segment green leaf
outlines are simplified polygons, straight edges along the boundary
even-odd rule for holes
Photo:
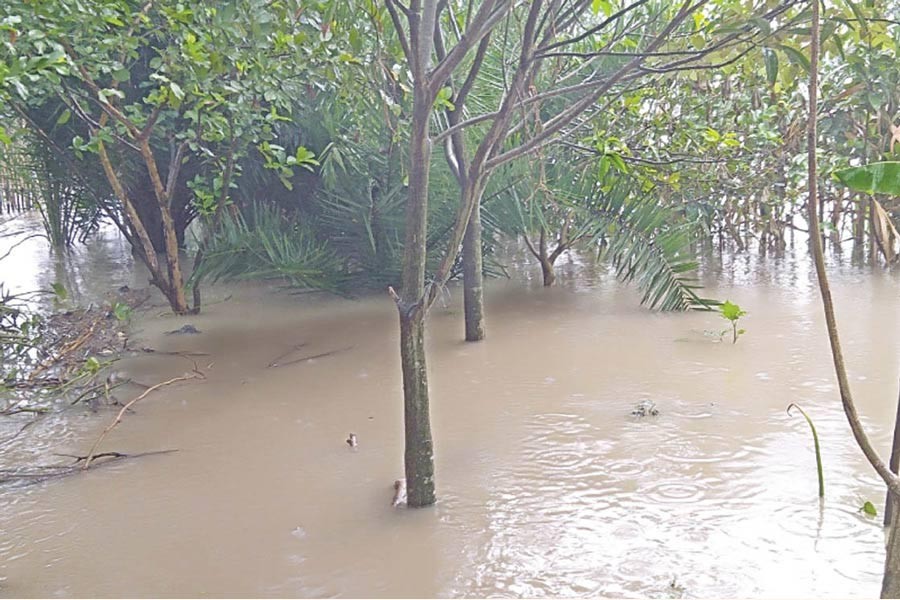
[[[92,374],[96,374],[100,370],[102,365],[99,360],[95,357],[89,357],[85,362],[84,366],[85,370]]]
[[[57,282],[51,283],[51,288],[54,294],[59,301],[63,301],[68,298],[68,294],[66,288],[61,284]]]
[[[727,300],[720,306],[720,312],[722,317],[730,321],[736,321],[741,317],[748,314],[740,308],[740,306]]]
[[[121,68],[113,72],[112,76],[115,81],[120,82],[125,82],[130,80],[131,75],[129,70],[125,68]]]
[[[855,191],[872,194],[879,193],[896,196],[900,196],[900,161],[885,161],[858,167],[851,167],[835,171],[834,175],[841,183]]]
[[[61,113],[56,122],[56,125],[60,126],[66,124],[70,120],[71,116],[71,112],[68,108]]]
[[[801,67],[808,73],[810,69],[810,60],[803,52],[791,46],[781,45],[777,47],[785,52],[791,62]]]
[[[116,302],[113,306],[113,313],[116,319],[123,322],[128,320],[130,318],[132,311],[131,307],[126,303],[120,302]]]
[[[591,6],[592,11],[596,16],[602,10],[605,16],[610,16],[613,9],[611,3],[607,0],[593,0]]]
[[[435,108],[445,108],[452,111],[455,110],[455,106],[450,99],[452,96],[452,91],[450,87],[444,87],[438,93],[434,103]]]
[[[315,158],[315,153],[309,150],[303,146],[299,146],[296,151],[295,158],[298,164],[303,165],[308,164],[315,165],[319,165],[319,163]]]
[[[872,517],[877,516],[877,511],[873,503],[867,500],[860,509],[863,512],[867,515]]]
[[[707,142],[714,143],[718,143],[722,137],[720,133],[714,129],[709,127],[702,133],[703,137]]]
[[[170,82],[169,86],[173,96],[179,100],[183,99],[185,95],[183,90],[178,84],[174,82]]]

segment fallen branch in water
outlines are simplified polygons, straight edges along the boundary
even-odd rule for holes
[[[4,416],[8,416],[25,413],[42,414],[50,413],[49,409],[43,407],[39,408],[23,407],[15,406],[10,408],[0,411],[0,415]]]
[[[87,470],[96,456],[95,452],[106,436],[113,429],[120,423],[124,415],[131,407],[154,391],[175,383],[192,379],[205,379],[205,375],[197,369],[196,364],[194,370],[190,373],[182,375],[154,385],[148,388],[142,393],[124,405],[115,418],[104,430],[97,439],[84,459],[84,463],[80,469]]]
[[[194,351],[162,351],[147,347],[142,347],[141,351],[148,354],[153,354],[163,356],[176,356],[185,358],[210,356],[210,354],[206,352]]]
[[[0,255],[0,260],[7,258],[16,248],[31,239],[38,238],[42,238],[46,239],[46,235],[42,234],[31,234],[13,243],[3,255]],[[22,232],[14,232],[13,236],[14,235]]]
[[[280,361],[289,356],[298,350],[306,346],[308,344],[305,342],[295,345],[288,351],[278,356],[268,363],[267,368],[272,368],[276,367],[281,366]]]
[[[287,366],[299,363],[333,355],[353,349],[353,346],[349,346],[344,348],[304,357],[281,363],[270,364],[269,367],[278,367]]]
[[[84,471],[79,463],[87,460],[90,456],[80,456],[60,454],[56,456],[64,456],[76,459],[70,464],[46,465],[24,468],[0,469],[0,485],[8,484],[19,481],[30,484],[37,483],[53,478],[66,476]],[[131,459],[177,452],[176,448],[167,450],[153,451],[131,454],[116,452],[107,452],[98,454],[93,457],[95,468],[115,463],[125,459]]]
[[[105,317],[101,314],[92,321],[89,327],[85,330],[74,340],[62,348],[59,352],[45,360],[32,371],[26,381],[30,383],[35,380],[38,375],[55,365],[60,363],[90,340],[91,340],[97,327]]]

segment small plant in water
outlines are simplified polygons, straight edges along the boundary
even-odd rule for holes
[[[824,498],[824,486],[823,469],[819,441],[815,427],[812,421],[805,411],[797,405],[793,403],[787,407],[787,412],[790,416],[792,408],[796,408],[800,412],[807,422],[811,430],[813,438],[815,451],[818,479],[818,490],[819,498]],[[867,502],[866,504],[871,504]],[[872,508],[874,511],[874,506]]]
[[[742,310],[739,305],[738,305],[726,300],[720,307],[720,316],[730,322],[732,327],[733,344],[737,342],[739,336],[744,334],[747,330],[738,328],[738,322],[741,317],[747,315],[746,311]],[[724,330],[721,335],[726,335],[727,330]]]

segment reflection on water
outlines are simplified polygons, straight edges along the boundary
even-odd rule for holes
[[[715,342],[701,332],[722,327],[713,313],[655,314],[638,307],[635,290],[617,284],[607,269],[561,258],[559,288],[542,289],[539,269],[526,262],[513,265],[513,281],[492,281],[488,293],[488,340],[464,344],[458,296],[432,313],[428,338],[439,495],[437,507],[415,511],[390,509],[391,483],[402,474],[402,418],[395,310],[387,296],[353,301],[291,296],[271,286],[257,284],[211,291],[211,300],[236,295],[187,320],[148,313],[137,325],[140,343],[161,349],[203,351],[209,379],[163,390],[142,403],[108,438],[107,449],[134,452],[178,447],[179,453],[121,464],[73,478],[0,494],[0,594],[11,596],[201,596],[625,596],[873,597],[878,594],[884,539],[879,519],[866,518],[858,510],[867,499],[883,508],[883,489],[853,442],[837,397],[816,290],[804,251],[783,259],[736,258],[706,265],[707,294],[742,304],[748,333],[736,345]],[[880,449],[887,451],[897,392],[897,280],[889,274],[833,265],[834,290],[849,366],[867,428]],[[149,385],[191,367],[183,358],[155,356],[132,361],[125,367],[134,378]],[[784,413],[791,401],[807,410],[818,428],[824,454],[826,501],[819,505],[812,442],[805,420]],[[279,368],[266,367],[274,359],[302,342],[298,357],[350,347],[348,351]],[[108,415],[84,428],[82,438],[65,438],[54,452],[84,452]],[[633,406],[650,399],[661,412],[657,417],[632,417]],[[205,332],[197,336],[165,336],[186,321]],[[343,442],[351,430],[360,438],[357,452]]]
[[[106,292],[122,285],[135,285],[134,263],[127,243],[112,225],[104,224],[87,245],[77,245],[67,250],[51,250],[44,234],[39,213],[24,213],[14,218],[0,217],[0,257],[9,252],[8,257],[0,261],[0,280],[6,289],[14,293],[32,292],[39,290],[50,290],[53,283],[58,283],[64,286],[73,301],[84,304],[101,300]],[[139,285],[145,285],[146,278]]]

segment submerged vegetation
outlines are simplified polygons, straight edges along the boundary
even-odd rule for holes
[[[661,0],[418,0],[159,2],[120,0],[49,1],[9,0],[0,7],[0,214],[37,209],[49,243],[61,253],[88,239],[104,223],[118,228],[176,316],[201,312],[203,284],[226,280],[278,278],[296,287],[350,296],[375,292],[391,297],[398,311],[406,443],[404,483],[410,508],[437,501],[425,343],[427,314],[450,280],[461,280],[466,341],[487,337],[484,278],[505,272],[495,249],[506,239],[522,240],[518,250],[539,265],[543,286],[554,286],[559,258],[572,251],[607,263],[620,280],[636,286],[642,306],[660,311],[715,310],[729,323],[732,345],[743,335],[741,306],[705,297],[697,282],[698,256],[713,250],[782,254],[798,232],[812,243],[843,401],[857,441],[893,493],[900,493],[900,480],[869,446],[848,389],[823,261],[823,245],[840,254],[851,241],[853,261],[890,267],[900,261],[900,234],[895,224],[900,191],[899,13],[888,0],[849,1]],[[5,393],[29,387],[40,377],[61,386],[90,381],[83,394],[109,394],[98,380],[102,358],[70,350],[63,361],[47,353],[62,340],[52,317],[28,311],[20,297],[0,290],[0,371]],[[91,332],[106,318],[127,321],[133,302],[117,300],[99,312],[78,313]],[[900,592],[900,533],[892,533],[885,591]],[[824,492],[816,430],[804,411],[816,442],[821,496]],[[33,403],[16,399],[2,410],[26,410]]]

